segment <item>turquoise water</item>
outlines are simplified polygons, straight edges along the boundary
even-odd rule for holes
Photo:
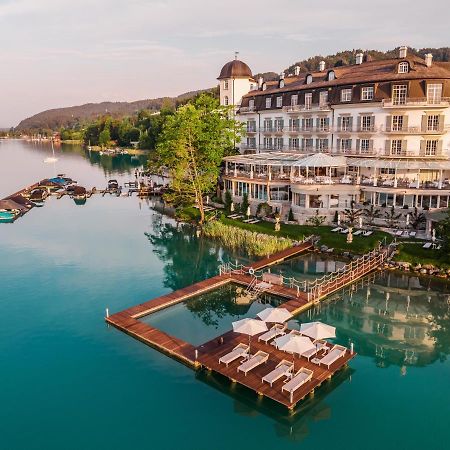
[[[195,232],[152,210],[153,203],[125,197],[94,196],[80,207],[68,198],[50,198],[43,208],[35,208],[12,225],[0,225],[0,315],[1,449],[123,449],[132,447],[166,449],[291,449],[295,448],[340,449],[447,449],[450,433],[447,423],[450,410],[450,344],[449,289],[446,285],[394,274],[378,276],[367,292],[367,286],[346,293],[316,310],[304,314],[299,320],[321,319],[337,326],[337,341],[346,344],[352,341],[358,354],[347,371],[322,387],[290,418],[284,410],[218,377],[194,372],[103,323],[105,307],[114,312],[215,274],[219,261],[237,257],[214,244],[196,237]],[[123,182],[131,178],[135,165],[128,156],[115,162],[108,157],[94,161],[82,149],[67,147],[57,153],[59,160],[54,168],[42,162],[51,150],[19,142],[0,141],[0,198],[41,178],[63,172],[89,187],[103,187],[112,175]],[[201,340],[204,326],[212,332],[216,328],[205,324],[205,317],[212,324],[222,312],[205,304],[196,313],[182,304],[165,324],[189,322],[183,332]],[[227,320],[235,318],[225,307]],[[301,274],[302,268],[292,268],[286,269]]]

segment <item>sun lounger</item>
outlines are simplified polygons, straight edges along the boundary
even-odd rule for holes
[[[337,227],[333,229],[332,228],[331,232],[338,232],[342,231],[342,228],[341,227]]]
[[[255,219],[246,219],[242,221],[245,223],[249,223],[253,221]]]
[[[320,351],[324,348],[327,348],[327,344],[325,341],[319,340],[313,343],[316,345],[316,348],[312,349],[301,354],[301,355],[309,360],[310,358],[314,356]]]
[[[358,236],[362,234],[363,232],[363,230],[358,230],[352,234],[354,235],[352,236]]]
[[[401,230],[399,230],[395,232],[395,236],[401,236],[403,233],[403,231]]]
[[[267,343],[270,340],[274,338],[285,334],[284,330],[286,329],[286,326],[280,325],[281,324],[276,324],[269,330],[260,336],[258,337],[258,341],[263,341]]]
[[[427,249],[429,249],[433,244],[430,242],[425,243],[422,247],[422,248]]]
[[[239,358],[247,356],[249,350],[249,346],[245,344],[238,344],[232,351],[223,356],[219,359],[219,363],[223,363],[227,366],[229,365],[228,364],[234,361]]]
[[[262,378],[262,382],[266,381],[268,383],[272,386],[274,382],[275,382],[284,376],[289,378],[292,373],[294,367],[294,363],[286,360],[282,360],[276,367],[276,368]]]
[[[404,231],[403,233],[403,237],[409,237],[410,235],[408,231]]]
[[[282,391],[286,391],[291,394],[294,394],[292,393],[313,378],[313,371],[303,367],[294,374],[292,378],[283,385]]]
[[[325,365],[329,368],[331,364],[332,364],[339,359],[339,358],[344,356],[347,349],[345,347],[338,345],[334,345],[330,351],[321,359],[319,360],[318,364],[321,365],[321,364]]]
[[[232,215],[228,215],[227,217],[233,219],[237,218],[239,215],[240,214],[230,214]]]
[[[258,223],[261,221],[258,219],[254,219],[250,221],[247,223],[254,224]]]
[[[347,229],[343,229],[339,232],[342,234],[348,234],[349,230]]]
[[[363,236],[367,237],[373,234],[373,231],[367,231],[363,233]]]
[[[410,237],[415,237],[417,233],[416,231],[410,231],[409,234]]]
[[[267,362],[269,355],[268,353],[262,351],[258,351],[246,361],[237,368],[237,372],[242,371],[245,375],[246,376],[249,371],[255,368],[263,363]]]

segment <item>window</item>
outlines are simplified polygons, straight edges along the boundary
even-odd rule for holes
[[[396,139],[391,141],[391,155],[401,155],[402,151],[402,140],[398,139]]]
[[[255,100],[254,99],[250,99],[249,102],[249,109],[254,109],[255,104]]]
[[[228,80],[224,80],[223,84],[223,88],[224,90],[228,90],[229,88],[229,82]]]
[[[270,119],[264,119],[264,131],[272,131],[272,120]]]
[[[326,106],[328,102],[328,91],[321,91],[319,94],[319,106]]]
[[[284,79],[281,79],[279,82],[279,87],[282,88],[285,86],[285,83]]]
[[[350,116],[343,116],[341,119],[341,127],[340,131],[351,131],[352,127],[352,117]]]
[[[300,119],[289,119],[289,127],[290,131],[299,131],[300,127]]]
[[[409,71],[409,66],[408,62],[400,62],[398,66],[398,73],[408,73]]]
[[[311,151],[313,148],[313,140],[312,138],[308,138],[306,139],[302,139],[302,149],[307,151]]]
[[[335,78],[335,72],[332,70],[328,72],[328,75],[327,80],[330,81],[334,80]]]
[[[229,100],[228,96],[225,96],[224,99],[224,105],[227,106],[229,105]]]
[[[247,148],[250,149],[256,149],[256,138],[254,137],[250,137],[252,138],[247,138]]]
[[[290,138],[289,141],[289,148],[291,149],[298,150],[299,148],[299,139],[297,138]]]
[[[439,115],[431,115],[427,116],[427,127],[426,131],[439,131]]]
[[[352,90],[351,88],[341,89],[341,102],[350,102],[352,99]]]
[[[425,156],[436,156],[437,152],[437,147],[438,141],[436,140],[428,140],[426,141],[425,150]]]
[[[248,194],[249,190],[249,184],[247,183],[238,181],[237,184],[237,191],[236,195],[239,196],[243,196],[244,194]]]
[[[271,107],[272,100],[271,97],[267,97],[265,101],[266,109],[270,109]]]
[[[265,185],[255,184],[254,189],[254,195],[256,199],[261,200],[267,200],[267,186]]]
[[[266,138],[266,136],[263,140],[263,143],[264,149],[272,149],[273,147],[273,143],[272,138]]]
[[[306,81],[305,79],[306,84],[311,84],[313,80],[313,78],[311,74],[308,74],[306,77]]]
[[[305,96],[305,108],[306,110],[310,110],[312,106],[312,93],[306,93]]]
[[[284,122],[283,118],[276,118],[274,122],[275,130],[276,131],[282,131],[284,127]]]
[[[352,140],[350,139],[341,139],[340,138],[339,149],[345,151],[351,150],[352,144]]]
[[[323,139],[321,138],[316,140],[316,149],[320,151],[322,151],[328,149],[328,139]]]
[[[298,104],[298,95],[292,95],[291,98],[291,106],[297,106]]]
[[[279,95],[276,99],[276,106],[279,107],[277,108],[282,107],[282,97],[280,96]]]
[[[442,84],[428,84],[427,87],[427,102],[430,104],[438,104],[441,102],[442,94]]]
[[[303,127],[302,127],[304,131],[311,131],[313,128],[313,118],[307,118],[303,119]]]
[[[394,85],[392,91],[392,100],[394,105],[401,105],[406,104],[407,92],[407,86],[405,85]]]
[[[361,118],[361,127],[360,131],[366,132],[369,131],[373,131],[374,129],[374,116],[370,115],[362,115]]]
[[[361,153],[368,153],[370,150],[371,145],[370,144],[370,140],[368,139],[361,139],[360,142],[360,149]]]
[[[317,126],[318,130],[316,131],[328,131],[329,127],[328,126],[329,122],[328,118],[320,117],[317,121]]]
[[[361,90],[361,99],[362,101],[366,101],[373,100],[374,96],[374,87],[372,86],[368,86],[370,87],[363,87]]]
[[[380,168],[380,174],[389,175],[394,175],[395,173],[395,168]]]
[[[274,142],[275,146],[274,144],[275,149],[279,150],[283,149],[284,143],[284,142],[283,138],[279,137],[277,138],[275,138]]]
[[[402,131],[403,127],[403,116],[399,115],[394,115],[396,116],[392,116],[392,126],[391,131]]]
[[[253,121],[247,121],[247,132],[256,132],[256,121],[252,120]]]

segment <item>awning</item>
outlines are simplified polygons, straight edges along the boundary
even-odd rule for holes
[[[361,158],[355,158],[347,157],[347,165],[352,166],[367,168],[386,168],[418,170],[450,170],[450,160],[431,160],[429,161],[425,159],[383,159]]]
[[[346,157],[342,156],[332,156],[322,153],[317,153],[306,157],[294,164],[294,166],[301,167],[347,167]]]

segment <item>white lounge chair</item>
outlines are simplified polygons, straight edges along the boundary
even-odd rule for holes
[[[431,243],[433,242],[429,242],[425,243],[422,247],[422,248],[427,249],[431,248],[433,244]]]
[[[337,227],[333,229],[332,228],[331,232],[338,232],[342,231],[342,228],[341,227]]]
[[[367,237],[373,234],[373,231],[367,231],[363,233],[363,236]]]
[[[227,366],[232,362],[239,358],[247,356],[249,351],[249,346],[241,343],[236,346],[232,351],[224,355],[219,359],[219,363],[223,363]]]
[[[258,219],[254,219],[249,222],[247,223],[254,224],[258,223],[261,221]]]
[[[347,229],[343,229],[339,232],[342,234],[348,234],[349,230]]]
[[[267,362],[269,355],[268,353],[262,351],[258,351],[246,361],[240,365],[237,369],[238,372],[241,371],[245,374],[245,377],[249,371],[255,368],[263,363]]]
[[[416,231],[410,231],[409,234],[410,237],[415,237],[417,233]]]
[[[352,236],[358,236],[362,234],[363,232],[363,230],[358,230],[352,234],[354,235]]]
[[[403,232],[402,230],[399,230],[395,232],[395,236],[402,236]]]
[[[345,347],[338,345],[334,345],[330,351],[321,359],[319,360],[318,364],[321,365],[321,364],[325,365],[329,368],[331,364],[332,364],[339,359],[339,358],[344,356],[347,349]]]
[[[286,391],[290,394],[294,394],[292,393],[313,378],[313,371],[306,368],[302,367],[294,374],[292,378],[283,385],[282,391]]]
[[[233,219],[234,219],[238,217],[240,215],[238,214],[231,214],[226,217]]]
[[[274,338],[285,334],[284,330],[286,329],[286,325],[276,324],[269,330],[260,336],[258,337],[258,341],[263,341],[266,343],[270,340]]]
[[[403,237],[409,237],[410,236],[409,232],[405,230],[403,233]]]
[[[293,362],[285,360],[282,360],[276,367],[276,368],[262,378],[262,382],[266,381],[268,383],[272,386],[274,382],[278,380],[282,377],[290,377],[292,373],[294,366]]]
[[[310,358],[314,356],[320,351],[325,348],[327,348],[327,344],[326,341],[320,340],[317,341],[313,343],[316,345],[316,348],[314,348],[301,354],[301,355],[309,360],[310,360]]]

